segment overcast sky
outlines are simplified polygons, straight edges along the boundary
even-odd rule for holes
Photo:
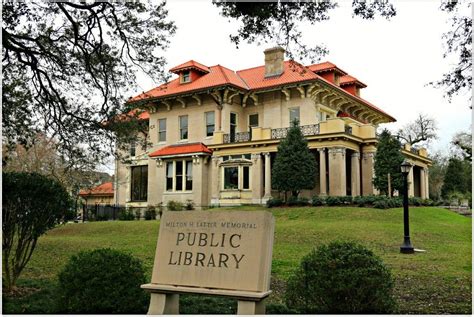
[[[331,52],[320,61],[330,61],[369,86],[361,91],[361,96],[396,118],[398,122],[386,125],[392,132],[416,118],[419,113],[424,113],[434,118],[437,122],[439,139],[432,143],[431,150],[447,152],[452,137],[457,131],[470,131],[471,113],[466,96],[455,98],[451,104],[443,98],[443,92],[426,85],[431,81],[438,80],[455,60],[443,60],[443,43],[441,37],[449,28],[446,14],[439,10],[439,1],[400,1],[396,3],[397,16],[388,21],[380,17],[374,21],[365,21],[359,18],[352,18],[350,5],[352,1],[340,1],[340,7],[332,11],[331,19],[313,26],[309,25],[302,25],[305,43],[323,43]],[[175,0],[168,2],[170,19],[176,21],[177,33],[171,40],[170,49],[164,53],[170,68],[192,59],[209,66],[220,64],[234,70],[242,69],[262,65],[264,61],[263,49],[274,46],[272,42],[262,46],[243,44],[237,50],[229,39],[229,34],[235,33],[238,26],[219,15],[219,10],[208,1],[193,1]],[[146,91],[156,86],[151,79],[142,78],[140,82],[141,90]]]

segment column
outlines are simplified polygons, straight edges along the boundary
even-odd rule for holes
[[[251,154],[251,159],[253,163],[252,168],[252,203],[255,204],[261,204],[262,202],[262,189],[263,185],[262,178],[263,173],[262,166],[262,161],[260,153],[256,154]]]
[[[329,170],[329,196],[346,196],[346,168],[345,159],[346,149],[341,147],[335,147],[331,148],[328,148]]]
[[[422,199],[426,199],[426,185],[425,181],[426,181],[425,175],[425,171],[424,168],[421,168],[420,171],[420,196]]]
[[[132,179],[131,170],[131,166],[127,165],[126,168],[126,194],[125,201],[126,203],[131,201],[131,177]]]
[[[266,152],[265,154],[264,152],[265,160],[265,193],[264,198],[267,200],[272,198],[271,195],[271,160],[270,153]]]
[[[426,188],[425,195],[426,193],[426,197],[428,200],[430,196],[429,195],[429,170],[427,167],[425,170],[425,182]]]
[[[351,156],[351,190],[352,196],[359,196],[360,194],[360,153],[358,152],[354,152]]]
[[[220,157],[214,156],[212,156],[211,173],[211,204],[215,206],[219,205],[220,191],[219,185],[220,175],[219,171],[220,169],[219,165],[220,159]]]
[[[320,182],[320,196],[326,196],[327,194],[326,170],[326,157],[325,152],[326,154],[326,150],[325,148],[321,148],[319,149],[318,150],[319,154]]]
[[[408,197],[414,197],[414,170],[415,166],[413,165],[408,175]]]
[[[374,165],[374,152],[364,152],[362,155],[362,161],[361,159],[362,169],[362,195],[364,196],[373,195],[374,193],[373,179],[374,171],[373,173]]]
[[[223,107],[222,105],[218,105],[217,107],[216,116],[215,127],[215,131],[222,131],[222,111]]]

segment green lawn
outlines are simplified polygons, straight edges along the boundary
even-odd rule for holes
[[[427,250],[413,255],[403,255],[399,253],[399,247],[403,239],[402,208],[385,210],[351,207],[302,207],[300,208],[280,208],[270,209],[276,217],[276,225],[272,272],[274,293],[269,302],[280,302],[285,281],[298,264],[301,258],[314,247],[333,240],[352,240],[362,243],[379,255],[392,270],[396,278],[396,295],[400,308],[400,313],[471,313],[471,219],[443,209],[430,207],[410,208],[412,242],[415,248]],[[52,301],[52,292],[57,274],[65,264],[70,256],[81,250],[108,247],[127,251],[140,258],[144,263],[147,273],[151,273],[159,226],[159,221],[116,221],[72,224],[65,225],[51,231],[40,240],[36,250],[20,281],[20,285],[41,288],[42,290],[24,298],[4,299],[4,313],[15,312],[49,312],[43,305],[36,305],[32,302],[41,300],[42,296]],[[246,206],[242,207],[212,210],[257,210],[262,208]]]

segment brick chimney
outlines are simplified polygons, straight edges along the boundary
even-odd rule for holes
[[[285,50],[280,46],[272,48],[267,49],[264,51],[265,57],[265,78],[274,76],[278,76],[282,74],[284,70],[284,58]]]

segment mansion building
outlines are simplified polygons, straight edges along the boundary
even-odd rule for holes
[[[141,120],[148,120],[148,142],[153,146],[145,148],[131,146],[127,163],[116,160],[114,204],[132,207],[146,207],[174,201],[192,200],[198,208],[214,205],[264,204],[270,197],[278,197],[279,193],[272,188],[271,171],[280,140],[285,137],[293,119],[298,119],[300,128],[317,163],[316,186],[311,190],[305,190],[299,195],[310,198],[315,195],[352,196],[377,194],[372,182],[374,174],[374,155],[377,145],[376,130],[377,124],[395,122],[394,118],[361,97],[361,91],[367,85],[330,62],[305,66],[292,61],[284,61],[284,49],[276,47],[264,51],[265,65],[235,72],[221,65],[207,66],[192,60],[170,69],[178,78],[128,100],[130,107],[143,110]],[[431,163],[425,149],[411,149],[407,144],[402,150],[403,155],[414,165],[409,175],[409,195],[428,199],[428,168]]]

